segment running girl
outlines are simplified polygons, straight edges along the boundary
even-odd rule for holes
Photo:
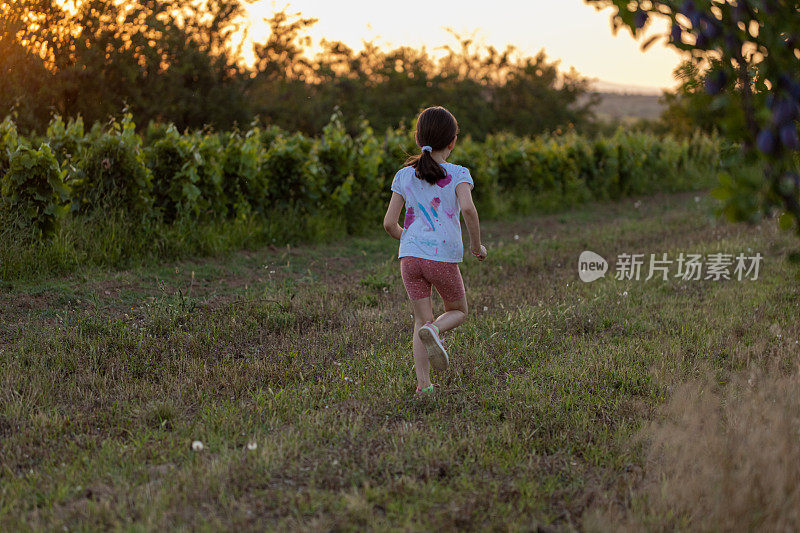
[[[464,285],[458,264],[463,260],[463,245],[459,214],[463,214],[469,234],[471,252],[482,262],[487,256],[486,248],[481,244],[479,219],[471,194],[474,183],[467,168],[446,162],[457,141],[458,127],[455,117],[443,107],[431,107],[424,110],[417,119],[416,141],[421,150],[420,154],[409,158],[402,169],[395,175],[391,187],[393,192],[384,220],[384,227],[391,236],[400,241],[399,253],[401,273],[414,312],[413,351],[417,381],[417,393],[432,392],[434,387],[430,380],[430,366],[440,372],[449,366],[449,356],[439,335],[462,324],[467,317],[467,304]],[[431,286],[435,287],[444,302],[445,312],[433,321]],[[405,208],[404,225],[400,227],[398,220],[403,204]]]

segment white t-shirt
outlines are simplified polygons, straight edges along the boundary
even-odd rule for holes
[[[467,168],[446,162],[442,165],[447,176],[434,185],[416,177],[414,167],[405,167],[396,173],[391,186],[391,190],[403,196],[405,203],[404,229],[401,237],[398,257],[409,256],[444,262],[457,263],[463,261],[463,246],[460,221],[460,204],[455,192],[456,186],[465,182],[470,184],[470,189],[474,188],[474,182]]]

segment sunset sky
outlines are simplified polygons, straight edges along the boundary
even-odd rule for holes
[[[616,37],[611,34],[609,10],[599,12],[581,0],[496,0],[486,1],[464,0],[406,0],[402,2],[381,2],[358,0],[292,0],[288,2],[260,0],[249,6],[251,23],[250,38],[262,41],[268,30],[262,19],[285,7],[288,13],[302,12],[303,16],[317,18],[318,22],[308,33],[316,43],[322,38],[341,41],[358,50],[363,40],[373,40],[383,46],[411,45],[417,47],[424,45],[431,50],[446,43],[453,44],[453,38],[443,29],[448,26],[460,34],[469,35],[477,30],[476,38],[501,49],[507,44],[513,44],[526,54],[534,54],[544,47],[550,59],[561,59],[563,68],[575,67],[581,74],[607,82],[642,87],[670,88],[675,86],[671,73],[680,61],[679,54],[658,43],[642,54],[639,42],[635,41],[627,30],[621,30]],[[661,29],[655,25],[652,31]]]

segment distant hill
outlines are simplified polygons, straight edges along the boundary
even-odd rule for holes
[[[659,96],[663,93],[664,89],[659,87],[638,85],[625,84],[605,81],[596,79],[591,82],[591,87],[594,92],[601,93],[637,94],[655,96]]]
[[[659,118],[664,108],[659,102],[660,95],[654,94],[630,94],[611,92],[598,92],[596,93],[600,98],[598,105],[594,108],[596,114],[599,118],[614,119],[655,119]]]

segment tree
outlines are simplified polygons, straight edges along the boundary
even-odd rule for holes
[[[800,177],[797,166],[797,158],[800,148],[797,121],[800,116],[800,2],[793,0],[680,0],[585,0],[599,8],[613,6],[616,13],[612,16],[613,28],[628,27],[635,36],[643,36],[652,17],[667,18],[671,25],[666,39],[671,46],[685,52],[706,70],[704,77],[705,90],[713,98],[711,106],[718,111],[720,130],[735,142],[741,143],[746,161],[763,165],[764,180],[756,184],[746,175],[723,176],[721,186],[715,193],[724,203],[723,212],[734,220],[756,220],[779,205],[786,211],[780,218],[782,228],[794,228],[800,235]],[[661,36],[655,35],[646,40],[642,47],[647,48]]]
[[[207,0],[187,3],[176,0],[135,0],[123,3],[104,0],[85,0],[78,3],[74,14],[52,0],[22,0],[0,4],[4,15],[0,24],[0,50],[10,52],[0,57],[3,70],[13,74],[0,87],[0,114],[23,102],[26,114],[41,125],[43,115],[54,111],[64,116],[83,115],[88,121],[103,120],[118,113],[126,106],[142,121],[156,119],[173,121],[180,127],[200,127],[210,122],[223,126],[249,117],[243,95],[237,51],[229,49],[230,37],[236,29],[242,10],[239,0]]]
[[[588,82],[574,71],[564,73],[542,51],[534,57],[523,57],[513,46],[500,51],[492,47],[481,46],[473,37],[452,33],[456,41],[455,45],[445,47],[443,56],[437,58],[424,48],[399,47],[392,50],[381,50],[372,43],[364,43],[363,49],[357,52],[340,42],[322,40],[320,52],[313,57],[308,57],[307,50],[311,43],[304,33],[316,20],[277,12],[268,22],[272,32],[265,44],[256,46],[257,57],[255,79],[248,91],[255,112],[268,122],[312,134],[319,133],[335,109],[340,109],[347,132],[355,135],[364,120],[379,130],[410,122],[421,109],[431,105],[445,105],[455,113],[463,131],[479,138],[494,132],[510,131],[523,136],[588,123],[592,99],[580,106],[577,99],[587,91]]]
[[[49,0],[9,0],[0,2],[0,116],[7,115],[14,111],[17,125],[23,129],[29,129],[46,123],[51,110],[42,95],[50,78],[41,54],[46,48],[46,43],[55,37],[51,31],[53,21],[57,20],[61,10]],[[32,29],[33,24],[38,26],[37,30]]]
[[[472,37],[454,35],[456,42],[440,56],[422,48],[400,47],[386,51],[369,42],[358,52],[339,42],[322,40],[322,50],[312,57],[309,51],[312,44],[306,32],[317,20],[281,11],[267,19],[271,32],[264,42],[254,44],[255,65],[245,66],[240,47],[231,44],[243,20],[242,0],[133,0],[125,2],[106,0],[79,0],[72,11],[63,8],[61,0],[0,0],[0,52],[0,68],[9,75],[0,80],[0,116],[16,111],[21,128],[44,128],[53,112],[65,117],[81,116],[89,123],[104,121],[126,108],[142,126],[151,121],[174,123],[180,130],[210,125],[223,129],[259,118],[264,122],[314,135],[320,134],[334,110],[341,111],[344,128],[355,136],[366,120],[378,131],[410,122],[423,107],[445,104],[458,116],[463,131],[479,138],[501,130],[527,135],[589,123],[591,102],[578,105],[578,98],[586,92],[587,81],[573,71],[564,72],[542,52],[533,57],[524,57],[512,47],[501,50],[481,45]]]

